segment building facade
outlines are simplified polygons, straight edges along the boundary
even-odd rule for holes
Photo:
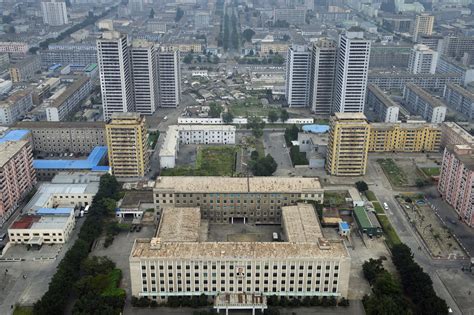
[[[441,140],[441,129],[438,124],[422,123],[371,123],[369,142],[369,152],[439,152]]]
[[[29,49],[29,45],[25,42],[0,42],[0,52],[4,53],[15,54],[25,54],[27,53]]]
[[[414,26],[413,24],[413,29],[412,33],[414,42],[415,41],[417,41],[420,35],[431,35],[433,31],[434,21],[434,16],[427,14],[421,14],[416,16]]]
[[[462,58],[466,52],[467,54],[474,55],[474,36],[446,36],[443,41],[442,50],[442,54],[449,57],[456,58]]]
[[[410,56],[411,50],[411,46],[402,45],[378,44],[371,44],[370,56],[369,69],[379,68],[386,69],[393,69],[393,67],[404,69],[408,67]]]
[[[288,106],[289,107],[308,107],[309,99],[310,72],[311,58],[311,53],[305,45],[294,45],[288,48],[286,70],[286,79],[285,94]]]
[[[433,123],[442,123],[445,118],[447,109],[444,103],[440,100],[436,98],[426,91],[420,87],[414,84],[410,83],[405,86],[404,93],[404,102],[408,110],[412,113],[420,116],[427,121]]]
[[[48,46],[48,49],[39,51],[41,58],[41,63],[43,68],[47,68],[54,64],[68,65],[69,64],[76,68],[82,67],[83,68],[90,64],[97,64],[97,48],[95,45],[79,44],[54,44]]]
[[[377,121],[389,123],[395,123],[398,121],[398,117],[400,108],[399,105],[392,100],[389,95],[385,94],[377,85],[368,84],[367,89],[367,94],[365,110],[366,115],[373,112],[375,117]]]
[[[66,6],[66,2],[61,0],[42,0],[41,5],[44,25],[45,24],[52,26],[59,26],[64,25],[69,23]]]
[[[0,125],[12,125],[33,108],[32,94],[30,90],[25,89],[23,90],[19,90],[13,93],[3,101],[0,101]]]
[[[180,57],[180,52],[177,50],[164,51],[163,49],[158,52],[158,61],[159,103],[160,107],[169,107],[174,108],[178,106],[180,102],[181,90],[181,80]]]
[[[285,21],[289,23],[289,24],[298,25],[302,25],[306,23],[306,10],[304,9],[281,9],[275,8],[273,14],[273,22],[277,24],[277,21]]]
[[[102,33],[102,38],[97,40],[97,49],[100,80],[104,121],[109,120],[114,112],[130,112],[134,110],[132,73],[131,72],[131,62],[129,44],[127,35],[112,31]]]
[[[38,71],[41,69],[41,65],[40,60],[38,56],[30,56],[15,63],[11,65],[9,71],[11,80],[13,83],[24,82],[30,81],[32,79],[36,76]]]
[[[63,90],[58,91],[59,93],[55,94],[47,100],[45,101],[46,105],[46,115],[47,121],[62,121],[67,119],[72,112],[73,114],[83,100],[89,96],[93,88],[92,80],[86,76],[80,76],[75,78],[74,82],[68,86]]]
[[[66,122],[26,121],[24,122],[19,122],[13,127],[16,129],[26,129],[30,131],[32,135],[32,147],[34,151],[46,153],[61,153],[68,152],[78,154],[88,154],[97,146],[106,146],[105,123],[101,122]]]
[[[335,81],[335,90],[333,108],[332,112],[351,112],[358,113],[364,111],[370,53],[370,48],[371,44],[369,40],[364,39],[364,35],[362,31],[349,31],[339,36],[339,45]]]
[[[333,104],[334,83],[334,79],[336,68],[337,46],[334,41],[327,39],[322,39],[312,45],[312,49],[310,81],[310,103],[312,112],[316,114],[326,115],[331,113],[332,104]]]
[[[402,91],[405,85],[409,83],[415,84],[425,89],[442,91],[447,83],[454,83],[458,84],[464,80],[461,74],[451,73],[421,74],[413,74],[406,71],[369,71],[368,83],[374,84],[385,90],[393,90]]]
[[[416,74],[434,74],[436,70],[437,64],[438,53],[427,46],[421,44],[417,44],[412,48],[409,60],[408,68],[411,73]]]
[[[109,161],[113,174],[118,177],[143,177],[149,170],[148,134],[145,123],[145,118],[136,113],[114,113],[111,120],[106,126],[106,132]]]
[[[444,91],[444,99],[446,103],[449,107],[458,111],[465,115],[470,119],[474,119],[474,93],[471,92],[458,85],[454,84],[447,84]]]
[[[330,119],[330,129],[326,159],[326,169],[329,174],[341,176],[359,176],[365,174],[367,165],[370,130],[370,126],[364,114],[360,113],[335,113]]]
[[[0,156],[0,224],[2,226],[4,217],[10,215],[17,208],[21,201],[34,187],[36,183],[36,178],[35,171],[33,167],[33,156],[30,143],[26,140],[21,140],[17,141],[0,141],[0,152],[3,152]]]
[[[159,99],[158,94],[158,75],[156,55],[155,47],[152,43],[140,40],[137,40],[132,43],[131,52],[133,84],[133,89],[135,104],[135,112],[147,115],[153,114],[157,108]]]
[[[474,157],[472,153],[473,147],[465,145],[454,145],[456,146],[446,148],[444,152],[440,176],[438,185],[438,189],[443,199],[453,207],[461,220],[471,227],[474,227]]]
[[[470,83],[474,81],[474,68],[460,63],[453,59],[445,56],[439,56],[437,68],[437,73],[444,74],[456,74],[461,77],[460,82],[456,83],[466,86]]]

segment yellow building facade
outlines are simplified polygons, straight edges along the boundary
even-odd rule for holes
[[[370,126],[364,114],[360,113],[335,113],[330,120],[330,129],[326,161],[326,169],[329,174],[339,176],[357,176],[364,175],[366,171],[369,145]]]
[[[441,136],[441,129],[437,124],[423,123],[372,123],[371,126],[369,141],[369,152],[436,152],[440,150]]]
[[[143,177],[149,169],[149,159],[147,135],[147,131],[145,123],[145,118],[136,113],[113,113],[110,121],[106,126],[106,132],[109,163],[112,169],[113,174],[118,177]]]

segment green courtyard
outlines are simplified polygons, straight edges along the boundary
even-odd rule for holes
[[[403,186],[408,184],[408,180],[406,175],[404,171],[397,165],[393,159],[388,158],[386,159],[378,159],[377,161],[381,166],[384,172],[393,186]]]

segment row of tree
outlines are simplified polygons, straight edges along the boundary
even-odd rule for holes
[[[110,208],[111,201],[117,201],[120,197],[120,186],[116,179],[112,175],[106,174],[101,177],[98,192],[94,198],[88,215],[80,230],[78,237],[74,244],[66,253],[64,257],[58,266],[55,274],[49,284],[48,291],[44,294],[40,300],[35,303],[33,312],[38,315],[63,314],[65,310],[66,305],[73,290],[73,285],[81,278],[81,264],[87,257],[93,244],[102,232],[104,221]]]
[[[344,298],[339,299],[339,301],[333,296],[329,297],[325,296],[321,297],[315,296],[307,296],[301,299],[297,298],[290,299],[284,296],[279,297],[275,295],[270,295],[272,296],[268,296],[267,302],[268,306],[294,307],[298,307],[303,306],[303,307],[318,306],[328,307],[333,306],[342,306],[346,307],[349,306],[349,301]]]
[[[169,296],[166,303],[162,303],[158,304],[155,300],[148,299],[147,297],[142,297],[138,298],[133,296],[131,300],[132,306],[137,307],[156,307],[160,306],[176,308],[179,307],[189,307],[194,308],[203,307],[211,305],[209,298],[204,294],[199,295],[187,296]]]
[[[252,151],[250,163],[249,161],[249,167],[254,175],[257,176],[272,176],[272,174],[276,171],[277,167],[277,163],[276,162],[270,154],[268,154],[264,157],[260,157],[257,151]]]

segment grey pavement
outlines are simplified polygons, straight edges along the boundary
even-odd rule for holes
[[[278,165],[275,175],[279,175],[282,174],[286,175],[293,170],[291,159],[289,154],[289,150],[286,145],[283,132],[269,132],[265,131],[263,137],[263,142],[264,146],[265,154],[270,154],[275,160]]]

